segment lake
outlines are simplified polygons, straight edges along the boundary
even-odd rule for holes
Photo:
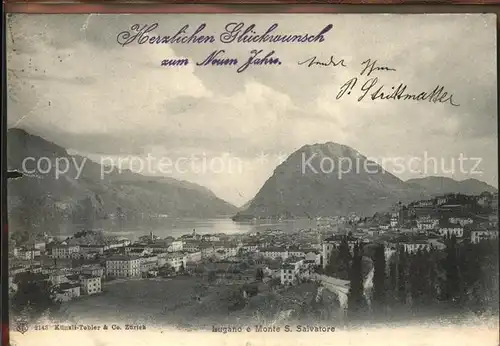
[[[178,237],[184,234],[191,234],[195,229],[197,234],[211,234],[215,233],[238,234],[261,231],[268,229],[279,229],[286,232],[292,233],[304,229],[315,228],[320,225],[320,221],[305,219],[301,219],[280,221],[262,220],[255,223],[237,223],[228,218],[224,219],[177,219],[164,218],[152,220],[143,220],[119,224],[116,220],[103,220],[93,224],[93,229],[103,229],[106,233],[128,238],[133,241],[150,232],[159,237],[164,238],[168,236]],[[68,223],[62,223],[51,229],[51,235],[62,238],[66,238],[83,229],[88,228],[83,225]]]

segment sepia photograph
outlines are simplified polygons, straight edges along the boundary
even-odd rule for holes
[[[499,345],[497,17],[491,14],[17,14],[6,16],[7,126],[8,289],[10,345],[25,346],[71,342],[75,345],[154,344],[165,342],[181,345],[200,344],[194,335],[205,337],[206,344],[257,345],[353,344],[390,345]]]

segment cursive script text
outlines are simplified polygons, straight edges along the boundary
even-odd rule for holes
[[[215,38],[211,35],[207,36],[199,34],[205,29],[206,25],[202,22],[192,34],[188,34],[189,25],[186,24],[173,35],[169,36],[151,35],[152,32],[158,28],[159,24],[157,23],[143,25],[135,24],[131,26],[130,30],[120,32],[117,36],[117,42],[122,46],[135,42],[138,44],[143,44],[147,43],[152,44],[198,44],[215,43]]]
[[[317,66],[321,66],[325,67],[330,66],[335,67],[339,66],[343,67],[347,67],[345,64],[344,59],[338,60],[340,61],[335,61],[334,57],[330,55],[330,59],[326,62],[317,61],[317,58],[318,57],[314,56],[298,63],[298,65],[305,65],[305,63],[307,67]]]
[[[282,64],[279,58],[275,56],[275,50],[265,53],[262,49],[258,50],[255,49],[250,52],[250,57],[245,60],[241,65],[237,58],[227,57],[225,55],[225,50],[218,50],[214,51],[207,56],[203,61],[196,63],[197,66],[238,66],[236,71],[240,73],[244,71],[251,66],[265,66],[280,65]]]
[[[377,66],[377,60],[371,61],[373,60],[369,59],[362,62],[361,65],[364,66],[361,72],[360,71],[360,75],[363,75],[366,71],[366,77],[370,76],[373,72],[378,71],[396,71],[396,69],[385,66]]]
[[[402,83],[396,86],[390,86],[380,85],[378,77],[372,77],[362,84],[360,88],[361,94],[356,101],[360,102],[366,98],[373,101],[378,100],[420,101],[426,101],[432,103],[445,103],[456,107],[460,106],[453,98],[454,95],[445,90],[444,86],[438,85],[432,90],[417,92],[407,92],[408,87],[406,84]],[[335,99],[341,99],[345,94],[350,95],[354,88],[358,82],[358,78],[354,77],[342,85]]]
[[[274,31],[278,28],[278,24],[275,23],[268,27],[264,33],[260,34],[256,33],[256,25],[254,24],[247,25],[242,22],[237,23],[233,22],[225,25],[225,31],[220,36],[220,41],[223,43],[308,43],[321,42],[325,41],[324,35],[332,29],[333,25],[329,24],[326,26],[316,34],[305,33],[297,34],[275,34]]]

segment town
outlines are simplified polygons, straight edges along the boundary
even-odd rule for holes
[[[498,194],[484,193],[474,196],[451,194],[405,204],[397,203],[391,210],[368,217],[352,214],[341,217],[317,217],[316,228],[304,229],[292,234],[278,229],[270,229],[242,234],[199,234],[195,230],[176,239],[172,237],[161,239],[151,232],[133,242],[123,237],[117,237],[100,230],[83,230],[64,240],[59,240],[46,233],[20,240],[12,236],[9,257],[9,277],[10,297],[15,299],[19,286],[28,274],[31,281],[44,282],[50,287],[57,302],[66,302],[104,293],[108,284],[118,280],[175,280],[180,277],[196,277],[208,284],[244,287],[239,298],[240,304],[244,304],[246,299],[268,289],[282,292],[305,283],[315,283],[335,295],[342,310],[348,309],[348,296],[352,286],[352,275],[339,269],[340,256],[333,254],[345,245],[350,249],[351,261],[357,250],[382,246],[387,263],[394,252],[401,251],[409,256],[418,255],[419,261],[432,251],[445,251],[447,239],[454,239],[457,243],[476,244],[498,238]],[[377,263],[371,263],[363,276],[364,289],[374,286],[373,274]]]

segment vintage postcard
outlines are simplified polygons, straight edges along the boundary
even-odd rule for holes
[[[8,168],[10,344],[19,346],[64,344],[81,345],[209,345],[498,345],[498,139],[496,14],[244,14],[10,14],[7,20],[7,152]]]

